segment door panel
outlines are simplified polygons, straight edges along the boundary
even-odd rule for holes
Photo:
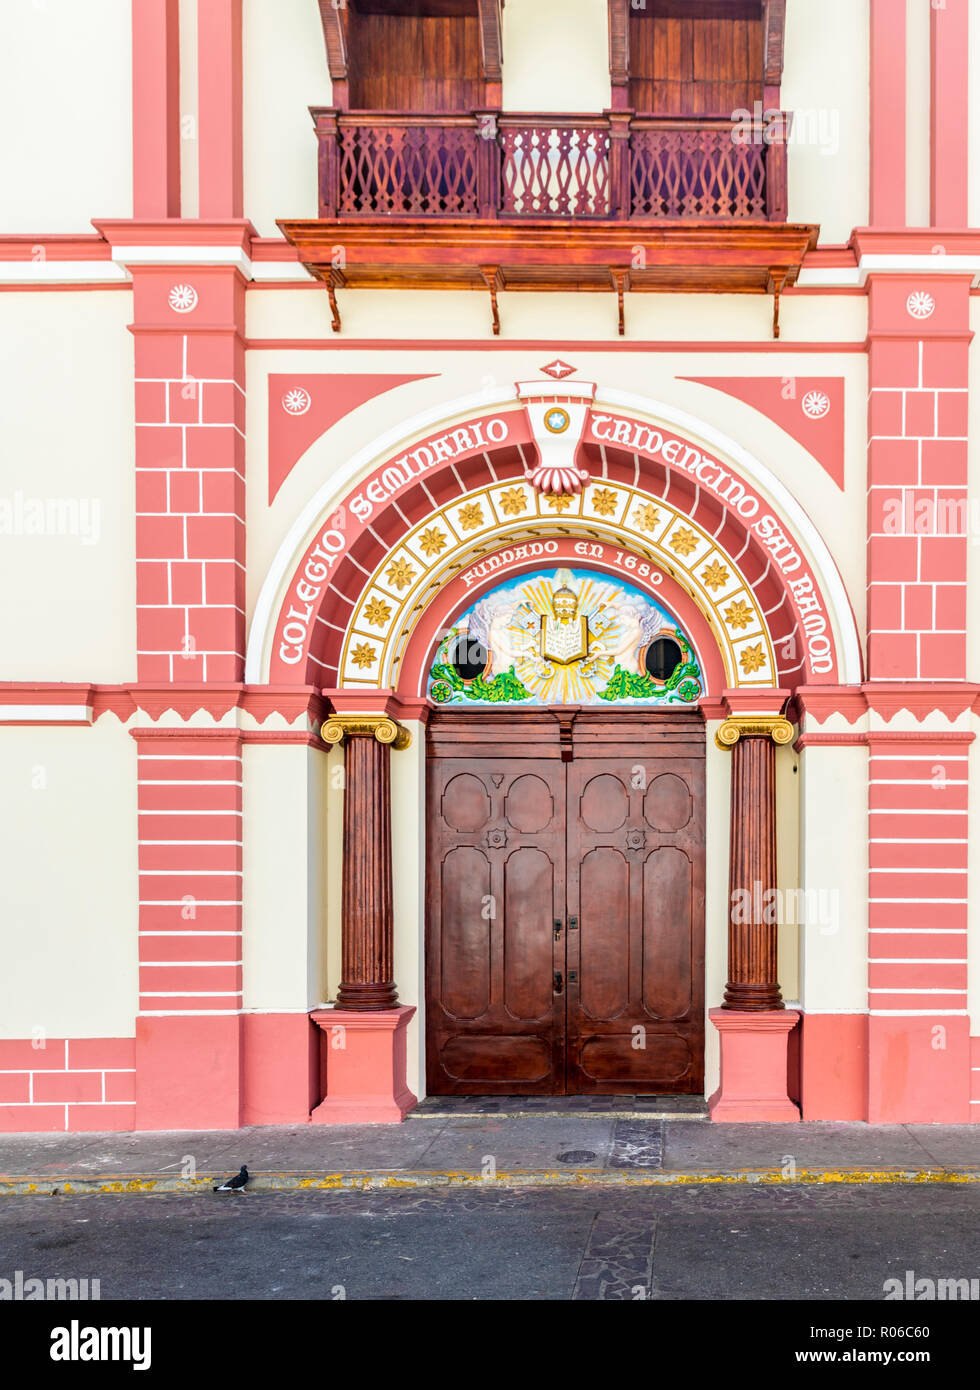
[[[703,1089],[703,965],[704,825],[703,725],[628,713],[611,716],[583,711],[574,724],[574,759],[567,765],[568,805],[566,880],[569,918],[577,917],[577,931],[568,933],[567,1091],[697,1093]]]
[[[629,890],[630,868],[622,854],[611,848],[596,848],[586,854],[580,865],[580,900],[578,922],[587,921],[590,929],[583,936],[580,925],[576,934],[580,947],[578,975],[579,997],[582,1012],[592,1019],[612,1019],[621,1015],[629,1005],[630,913]],[[576,982],[570,979],[570,992]]]
[[[546,711],[487,712],[479,717],[436,713],[429,731],[427,851],[427,1082],[430,1093],[698,1093],[703,1087],[704,727],[687,715],[575,711],[570,761],[555,718]]]
[[[552,922],[560,915],[555,908],[556,875],[554,866],[544,850],[528,847],[515,850],[505,862],[502,930],[504,951],[504,1006],[508,1015],[515,1020],[544,1018],[549,1015],[553,1001],[553,945]]]
[[[476,1019],[489,1007],[491,968],[490,937],[482,917],[483,904],[490,892],[490,866],[485,856],[472,847],[456,847],[448,852],[441,867],[442,887],[441,948],[443,997],[447,1010],[458,1019]]]
[[[428,768],[427,983],[427,1087],[432,1094],[560,1093],[564,1086],[565,993],[555,990],[555,971],[564,971],[563,943],[556,939],[554,922],[564,920],[564,769],[556,753],[549,759],[499,757],[499,742],[478,749],[487,756],[441,756],[439,735],[430,740]],[[450,736],[447,753],[460,746]]]

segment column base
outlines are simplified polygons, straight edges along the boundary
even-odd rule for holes
[[[409,1005],[390,1010],[372,1012],[332,1009],[313,1011],[311,1018],[323,1032],[325,1095],[310,1115],[311,1123],[342,1124],[400,1123],[419,1102],[406,1085],[406,1028],[417,1009]]]
[[[791,1010],[746,1013],[718,1008],[709,1011],[709,1017],[719,1031],[721,1047],[721,1071],[719,1087],[708,1102],[710,1120],[718,1122],[797,1122],[801,1119],[799,1108],[789,1099],[787,1087],[787,1054],[788,1036],[799,1020],[799,1014]]]

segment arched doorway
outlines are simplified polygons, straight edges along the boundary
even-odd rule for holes
[[[488,591],[444,630],[429,673],[428,694],[436,705],[427,734],[426,1042],[427,1089],[432,1094],[699,1093],[703,1088],[704,822],[704,725],[697,708],[704,678],[692,640],[669,610],[629,582],[590,569],[561,567],[525,573]]]

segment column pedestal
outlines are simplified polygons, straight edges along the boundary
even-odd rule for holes
[[[721,1049],[720,1085],[709,1101],[709,1115],[713,1122],[791,1122],[801,1120],[800,1111],[788,1097],[787,1082],[788,1036],[799,1020],[799,1014],[794,1010],[748,1013],[720,1008],[709,1010],[709,1017],[719,1032]]]
[[[326,1009],[313,1012],[311,1018],[324,1033],[325,1053],[325,1096],[310,1116],[312,1124],[344,1124],[399,1123],[418,1102],[406,1085],[406,1028],[416,1011],[413,1006],[401,1006],[390,1010],[356,1011],[341,1009]]]

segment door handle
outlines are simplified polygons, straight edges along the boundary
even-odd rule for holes
[[[557,994],[561,994],[563,989],[563,977],[561,972],[557,971],[554,974],[554,992]]]

